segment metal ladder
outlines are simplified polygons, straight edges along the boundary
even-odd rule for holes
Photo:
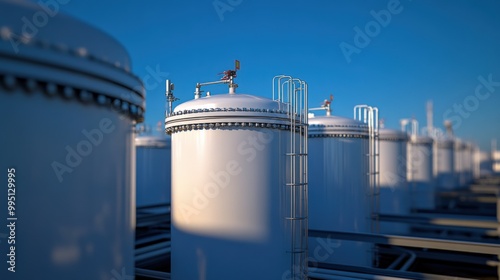
[[[307,246],[308,232],[308,175],[307,165],[308,149],[308,108],[307,83],[299,79],[289,76],[281,75],[273,78],[273,100],[278,101],[280,105],[283,105],[288,117],[290,125],[289,132],[290,136],[289,146],[286,153],[286,165],[289,169],[287,173],[285,185],[282,186],[285,199],[283,214],[286,231],[288,235],[285,240],[289,243],[286,253],[290,258],[290,264],[289,279],[307,279],[307,258],[308,250]]]
[[[380,158],[379,127],[378,108],[366,105],[358,105],[354,107],[354,119],[367,124],[369,132],[369,150],[367,156],[369,159],[369,171],[366,175],[369,177],[370,193],[369,192],[370,200],[370,224],[371,232],[375,234],[379,233],[380,191]],[[378,267],[379,263],[378,252],[375,246],[375,267]]]

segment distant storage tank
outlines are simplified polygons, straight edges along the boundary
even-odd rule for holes
[[[480,148],[477,145],[473,145],[473,150],[472,154],[473,160],[473,180],[476,180],[480,178],[481,168],[481,152]]]
[[[142,135],[135,138],[136,152],[136,165],[137,169],[136,180],[136,207],[160,204],[170,203],[171,186],[171,140],[170,136]]]
[[[308,109],[291,106],[278,101],[245,94],[235,94],[230,83],[230,93],[200,97],[198,86],[196,99],[177,106],[172,114],[166,118],[166,129],[172,136],[172,280],[199,279],[306,279],[307,205],[307,156],[307,115],[300,114]],[[294,85],[292,92],[303,90],[305,85],[295,87],[296,79],[286,79],[288,86]],[[301,111],[287,111],[296,107]]]
[[[408,149],[407,151],[408,155],[407,162],[408,172],[407,176],[411,191],[411,199],[413,207],[419,209],[435,209],[435,181],[433,173],[433,139],[429,137],[425,136],[412,135],[408,144]]]
[[[65,15],[49,12],[54,6],[48,7],[29,1],[0,1],[0,110],[2,114],[0,125],[5,133],[0,139],[0,148],[3,189],[0,193],[1,217],[4,222],[7,217],[7,195],[14,198],[9,218],[18,218],[9,222],[16,224],[8,234],[15,235],[16,243],[7,252],[7,239],[0,243],[2,268],[0,279],[111,279],[117,275],[134,277],[135,183],[135,156],[133,128],[136,122],[143,119],[144,95],[141,81],[130,73],[130,59],[124,48],[108,35],[90,26]],[[14,262],[15,273],[6,270],[7,257]],[[7,177],[13,178],[11,185],[7,186]],[[1,232],[8,233],[4,225]],[[16,256],[5,256],[11,252]]]
[[[472,143],[471,142],[467,142],[465,143],[464,156],[464,162],[465,182],[465,187],[469,186],[472,182],[474,178],[473,179],[474,160],[473,162],[474,147]]]
[[[379,132],[380,150],[380,214],[403,215],[408,215],[410,212],[410,193],[407,180],[407,146],[408,136],[406,132],[384,128],[381,128]],[[407,224],[401,224],[390,222],[382,222],[380,225],[380,231],[384,233],[402,233],[407,232],[409,228]]]
[[[438,188],[447,190],[451,190],[457,188],[457,177],[455,171],[455,166],[454,139],[450,137],[443,137],[435,140],[436,154],[436,166],[437,184]]]
[[[370,196],[369,171],[369,130],[367,124],[353,119],[327,115],[309,118],[309,229],[314,230],[337,231],[367,233],[371,232],[370,206],[372,202]],[[313,261],[362,266],[372,266],[372,244],[362,242],[333,240],[325,240],[317,238],[309,240],[309,259]],[[324,245],[329,243],[333,248]]]
[[[465,187],[466,183],[466,171],[467,173],[466,166],[466,143],[459,139],[455,139],[454,152],[454,162],[455,172],[457,183],[456,188],[461,188]]]
[[[491,176],[493,173],[493,166],[494,162],[493,157],[493,153],[488,152],[484,151],[480,151],[478,158],[479,163],[480,175],[481,176]]]

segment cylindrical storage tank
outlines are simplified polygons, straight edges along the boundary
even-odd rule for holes
[[[136,154],[136,204],[137,207],[170,203],[171,199],[171,187],[171,138],[167,135],[162,136],[148,135],[142,135],[135,138]]]
[[[334,116],[317,116],[309,119],[309,228],[313,230],[336,231],[367,233],[371,232],[370,207],[373,202],[370,197],[369,172],[369,145],[368,141],[369,133],[367,125],[353,119]],[[320,238],[309,238],[309,260],[315,262],[326,262],[340,264],[362,266],[372,266],[372,247],[369,243],[339,240],[327,240]]]
[[[296,240],[302,238],[306,243],[307,225],[307,184],[298,184],[298,179],[289,179],[293,176],[299,176],[300,170],[290,165],[290,160],[297,157],[288,154],[294,142],[298,145],[301,135],[290,130],[290,117],[284,110],[287,106],[276,101],[245,94],[220,94],[201,98],[186,102],[176,107],[172,115],[166,118],[166,129],[172,136],[172,280],[195,279],[285,279],[294,272],[305,273],[306,247],[289,247],[298,246]],[[294,263],[291,259],[291,254],[301,254],[303,261]],[[295,218],[290,218],[290,211],[294,212]],[[297,201],[290,204],[291,199]]]
[[[493,160],[492,153],[484,151],[480,151],[478,158],[479,163],[480,175],[478,176],[484,176],[482,177],[491,176],[493,173],[493,165],[494,161]]]
[[[410,193],[407,180],[407,149],[408,135],[406,132],[384,128],[379,129],[379,140],[380,146],[379,150],[380,164],[379,170],[380,174],[380,201],[380,213],[392,215],[408,215],[411,209],[410,200]],[[405,233],[409,230],[409,225],[392,222],[380,222],[380,231],[383,233]]]
[[[2,114],[0,125],[7,134],[0,138],[0,165],[5,189],[0,192],[1,220],[11,225],[8,229],[3,224],[1,232],[8,234],[11,240],[4,239],[0,245],[2,269],[0,279],[97,279],[108,280],[118,276],[134,277],[135,187],[135,169],[134,128],[135,122],[142,119],[144,104],[143,86],[139,79],[131,74],[129,57],[125,49],[111,37],[96,29],[72,18],[50,10],[58,5],[47,7],[27,1],[0,1],[0,110]],[[11,209],[7,211],[8,196]]]
[[[466,184],[466,145],[462,140],[458,139],[456,139],[454,144],[454,158],[455,174],[457,179],[457,183],[456,187],[459,188],[463,188]]]
[[[468,142],[465,143],[464,156],[464,160],[463,158],[464,163],[465,181],[465,185],[466,187],[470,185],[472,183],[473,179],[473,169],[474,167],[473,162],[473,158],[474,148],[472,143]]]
[[[454,142],[453,138],[438,138],[435,143],[436,159],[437,183],[437,187],[446,190],[451,190],[457,188],[457,177],[455,171],[455,163]]]
[[[433,139],[429,137],[413,135],[408,143],[408,147],[407,154],[408,152],[407,165],[408,171],[407,176],[411,191],[411,197],[412,207],[419,209],[435,209],[435,181],[433,173]]]

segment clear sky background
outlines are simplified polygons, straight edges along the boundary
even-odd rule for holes
[[[459,137],[476,142],[484,149],[489,150],[491,138],[500,138],[500,0],[430,0],[324,1],[205,0],[201,1],[187,0],[124,0],[120,1],[70,0],[60,9],[109,33],[121,42],[129,52],[133,63],[133,73],[147,81],[147,102],[146,123],[154,126],[159,121],[163,122],[165,107],[165,78],[171,79],[175,84],[175,95],[183,102],[192,99],[196,83],[220,79],[217,73],[232,68],[234,59],[241,60],[241,69],[236,80],[239,85],[238,92],[270,97],[272,77],[279,74],[289,74],[305,80],[309,83],[309,100],[311,107],[319,106],[330,94],[334,94],[333,114],[351,117],[353,105],[366,104],[379,107],[387,128],[399,128],[399,119],[413,117],[425,126],[425,102],[431,98],[434,102],[434,125],[442,128],[443,118],[450,118]],[[358,48],[346,59],[340,45]],[[227,92],[225,85],[208,88],[213,94]],[[383,17],[382,24],[377,23],[372,11],[381,15],[391,14],[391,18]],[[363,30],[369,41],[358,38],[357,28]],[[479,77],[494,81],[481,83]]]

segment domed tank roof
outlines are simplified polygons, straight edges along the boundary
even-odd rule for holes
[[[52,1],[53,6],[26,1],[2,0],[0,4],[1,15],[0,20],[0,72],[8,76],[10,80],[18,79],[22,81],[27,80],[49,85],[51,94],[59,88],[69,88],[67,96],[77,96],[70,90],[82,91],[81,99],[88,101],[92,100],[100,104],[106,104],[113,103],[124,110],[129,110],[142,116],[145,95],[142,83],[138,78],[130,73],[131,66],[129,56],[125,48],[109,35],[85,23],[61,13],[58,1]],[[100,95],[99,101],[96,95]]]
[[[361,137],[366,136],[367,138],[369,132],[367,124],[361,122],[354,119],[336,116],[316,116],[309,118],[309,137],[322,137],[326,136],[351,137]]]
[[[56,8],[48,6],[44,8],[39,4],[32,2],[24,1],[5,0],[0,2],[0,8],[3,12],[0,18],[0,30],[1,38],[9,44],[11,48],[2,48],[2,51],[8,51],[22,54],[23,50],[22,47],[30,45],[34,47],[49,49],[56,51],[69,53],[74,52],[73,55],[92,58],[124,69],[130,71],[130,59],[125,49],[116,40],[105,33],[85,23],[56,11],[51,10]],[[53,2],[56,6],[62,5],[55,1]],[[27,20],[21,21],[22,17]]]
[[[224,127],[228,128],[233,127],[256,127],[282,129],[289,129],[290,121],[288,114],[288,106],[283,103],[266,98],[245,94],[231,94],[227,93],[208,96],[188,101],[177,106],[171,115],[166,118],[165,122],[165,126],[167,133],[175,132],[180,130],[203,129],[211,129]],[[297,116],[296,121],[300,120]]]
[[[270,110],[274,112],[279,111],[283,111],[286,109],[285,104],[266,98],[245,94],[241,94],[221,94],[213,95],[191,100],[183,103],[174,108],[174,113],[186,113],[193,110],[220,109],[224,111],[240,109],[240,110],[255,111]]]
[[[163,148],[169,148],[171,143],[171,137],[167,135],[140,135],[135,138],[135,145],[138,147]]]
[[[400,130],[391,129],[385,128],[380,128],[379,131],[379,140],[398,141],[407,141],[408,139],[408,135],[407,133]]]

